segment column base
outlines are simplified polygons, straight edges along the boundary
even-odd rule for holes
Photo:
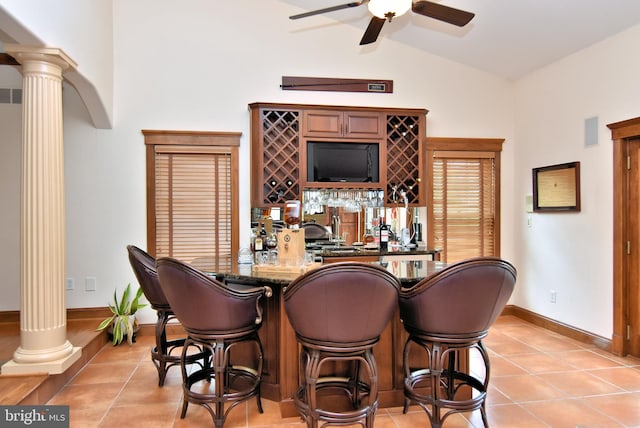
[[[5,363],[0,369],[0,374],[33,374],[38,373],[59,374],[63,373],[77,361],[79,360],[82,353],[82,347],[73,347],[71,354],[63,358],[51,361],[34,363],[18,363],[12,360]]]

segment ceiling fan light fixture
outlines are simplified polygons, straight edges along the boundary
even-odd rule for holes
[[[402,15],[411,9],[412,4],[412,0],[370,0],[368,3],[368,8],[373,15],[379,18],[387,19],[391,22],[391,19]]]

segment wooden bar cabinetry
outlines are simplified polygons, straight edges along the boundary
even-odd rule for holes
[[[405,190],[410,206],[424,206],[426,202],[426,192],[424,175],[426,170],[426,158],[423,153],[426,134],[426,109],[415,109],[266,103],[251,103],[249,107],[251,114],[251,205],[255,208],[280,207],[288,200],[301,199],[304,188],[361,189],[372,188],[385,190],[386,205],[395,204],[393,188]],[[376,183],[321,183],[307,182],[306,167],[306,153],[307,141],[340,142],[370,142],[380,144],[380,181]]]

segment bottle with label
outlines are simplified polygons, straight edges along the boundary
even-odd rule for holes
[[[265,231],[264,223],[262,223],[259,231],[257,232],[254,243],[254,258],[256,264],[261,264],[263,256],[263,252],[265,251],[266,229]]]
[[[374,246],[379,248],[380,244],[380,232],[379,221],[376,217],[372,220],[373,234],[373,240]]]
[[[389,227],[388,225],[384,223],[383,219],[381,219],[380,226],[380,250],[385,251],[388,249],[389,235]]]

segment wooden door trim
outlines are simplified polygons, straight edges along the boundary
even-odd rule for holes
[[[626,217],[628,212],[627,201],[628,190],[626,180],[626,163],[628,138],[640,137],[640,117],[606,125],[612,132],[613,148],[613,236],[613,323],[612,352],[618,355],[626,355],[628,346],[626,338],[626,326],[629,322],[625,307],[628,291],[627,281],[628,259],[625,255],[625,238],[628,234]]]

